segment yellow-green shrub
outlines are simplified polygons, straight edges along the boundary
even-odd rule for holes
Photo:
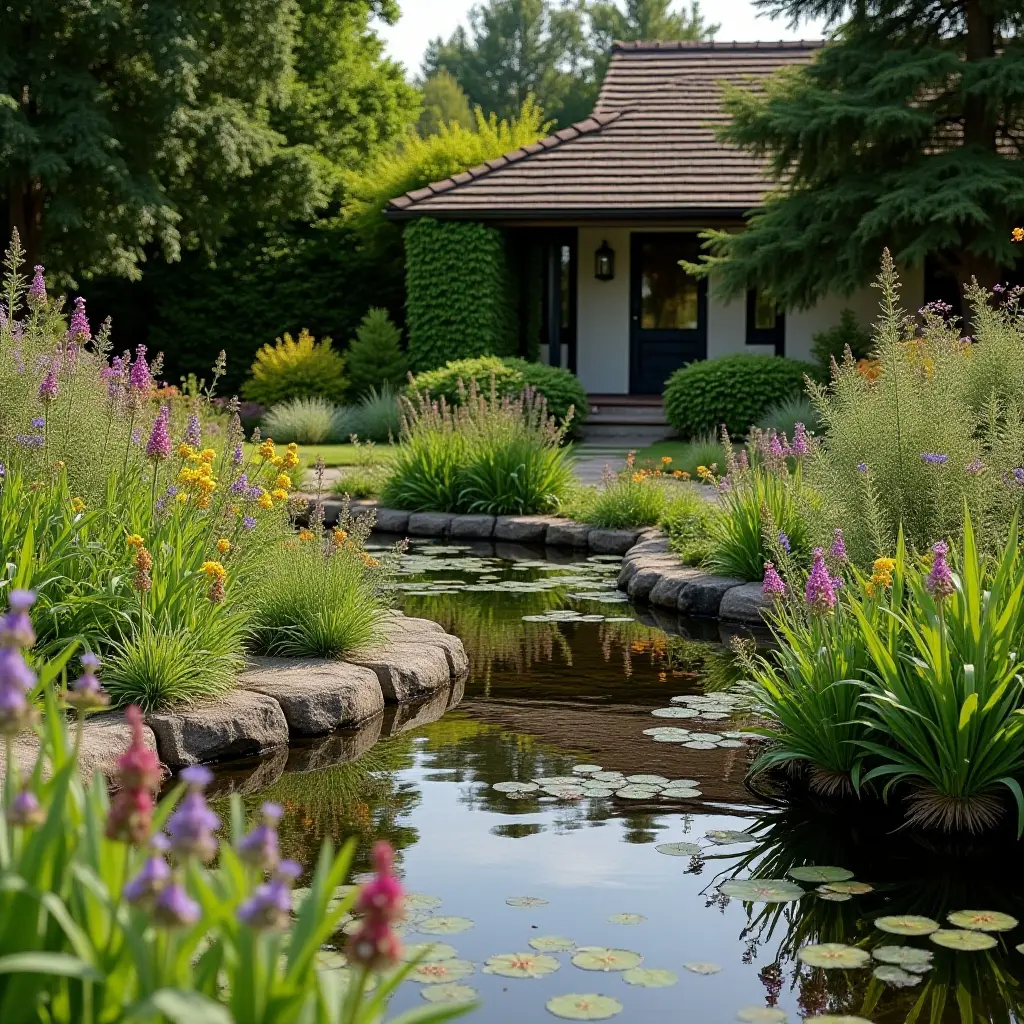
[[[325,337],[319,344],[308,331],[303,329],[296,340],[287,332],[272,345],[266,344],[259,349],[251,369],[251,375],[243,387],[244,397],[268,406],[298,398],[320,396],[339,403],[343,398],[347,387],[343,357],[333,349],[331,339]]]

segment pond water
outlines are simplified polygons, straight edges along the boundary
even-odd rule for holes
[[[498,546],[417,544],[404,559],[396,601],[409,614],[433,618],[464,641],[472,668],[468,683],[418,706],[394,708],[359,732],[343,733],[218,771],[218,792],[239,791],[252,812],[267,798],[283,803],[282,844],[285,854],[310,865],[323,838],[358,840],[357,870],[365,872],[373,839],[388,838],[413,901],[405,942],[443,944],[421,981],[409,981],[395,994],[392,1011],[425,1004],[424,994],[458,996],[471,987],[482,1002],[473,1019],[497,1024],[551,1019],[547,1006],[570,1019],[614,1019],[625,1022],[797,1021],[815,1014],[853,1015],[873,1022],[1021,1020],[1024,929],[970,932],[980,949],[954,952],[921,935],[889,934],[874,924],[877,918],[917,914],[943,923],[951,911],[995,909],[1020,918],[1024,903],[1017,850],[1003,841],[956,842],[900,832],[876,815],[858,817],[851,808],[788,807],[744,788],[745,771],[755,748],[730,691],[738,671],[716,623],[657,621],[631,607],[614,588],[619,559],[605,557],[550,560],[522,549]],[[824,952],[836,966],[824,971],[799,960],[797,949],[822,942],[858,947]],[[752,876],[787,881],[756,893],[735,884]],[[505,975],[507,960],[487,961],[503,954],[527,954]],[[814,879],[807,865],[841,868]],[[754,896],[788,902],[744,902]]]

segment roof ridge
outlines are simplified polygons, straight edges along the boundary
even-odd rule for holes
[[[629,108],[621,108],[605,113],[593,113],[583,120],[529,144],[444,179],[430,183],[423,187],[409,191],[389,201],[387,208],[394,210],[406,210],[419,201],[445,192],[468,181],[477,180],[500,168],[519,161],[538,153],[549,151],[584,135],[599,131],[619,118]]]
[[[817,49],[826,45],[827,39],[804,40],[768,41],[764,40],[744,41],[685,40],[614,41],[611,52],[664,51],[763,50],[786,50]]]

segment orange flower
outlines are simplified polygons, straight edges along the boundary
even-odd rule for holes
[[[314,539],[314,535],[311,531],[307,529],[303,529],[298,533],[298,537],[299,541],[304,542],[310,541]]]
[[[663,465],[667,466],[673,461],[671,456],[664,456],[660,459]]]
[[[1011,232],[1011,240],[1016,243],[1024,242],[1024,228],[1020,227],[1014,227]]]

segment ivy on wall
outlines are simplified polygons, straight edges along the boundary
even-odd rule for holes
[[[514,276],[502,231],[479,223],[441,221],[425,218],[413,221],[405,229],[408,348],[411,368],[416,372],[441,366],[450,360],[489,355],[514,355],[518,345],[518,316],[512,301]]]

